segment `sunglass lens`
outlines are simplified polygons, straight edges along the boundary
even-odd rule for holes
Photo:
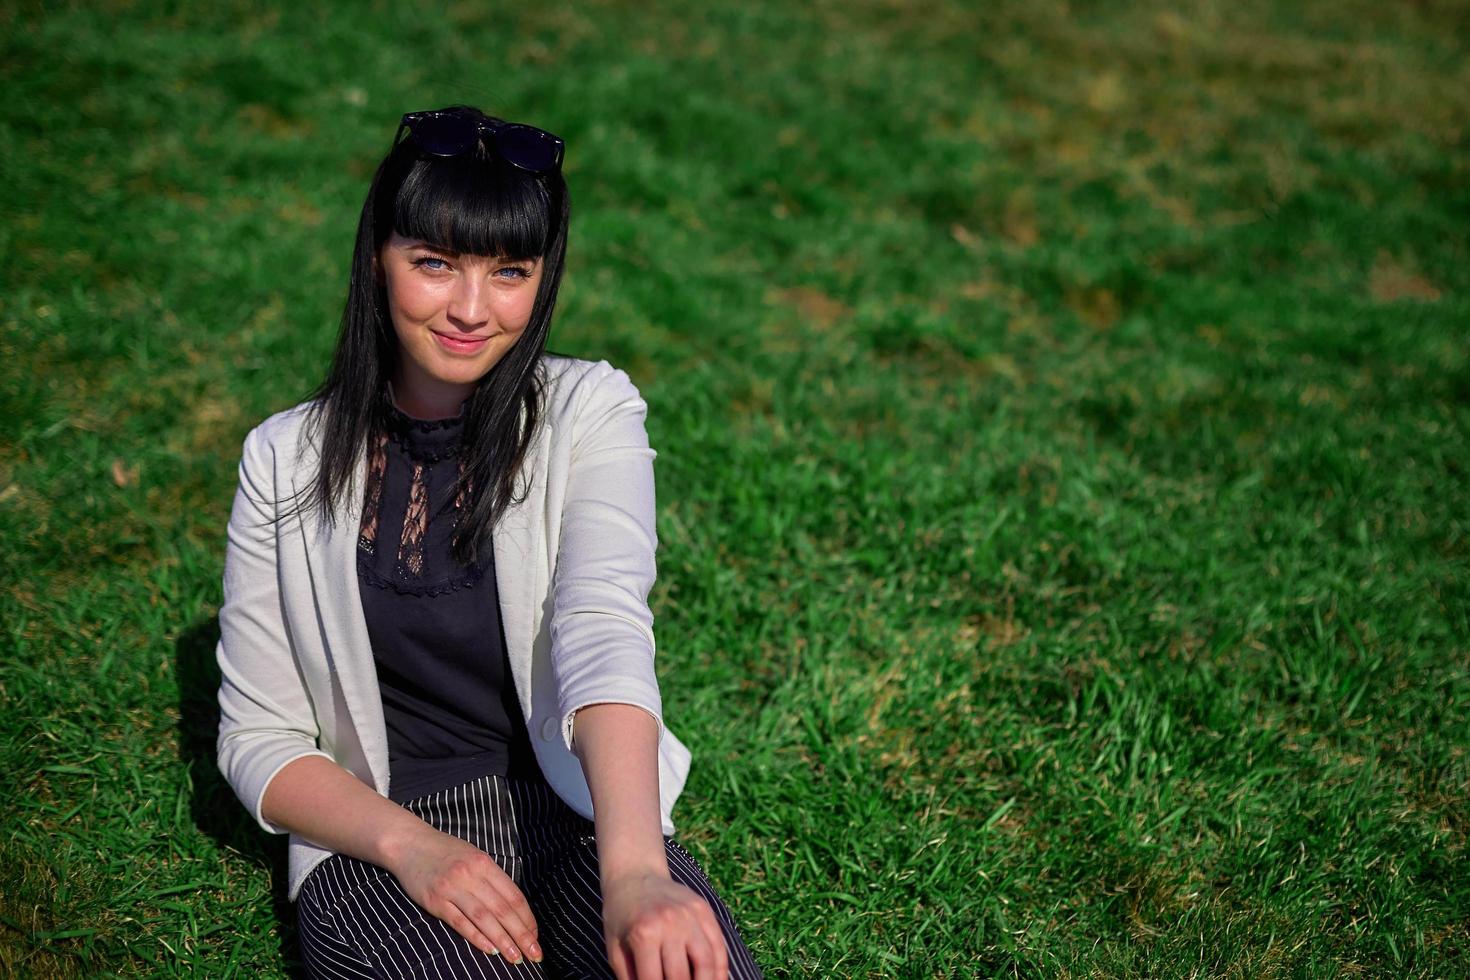
[[[432,154],[447,156],[462,154],[471,148],[478,135],[474,122],[459,116],[433,116],[419,120],[413,129],[414,138],[423,149]]]
[[[554,169],[557,163],[557,146],[555,138],[543,131],[534,127],[517,124],[502,126],[497,133],[497,147],[503,158],[517,167],[536,173],[543,173]]]

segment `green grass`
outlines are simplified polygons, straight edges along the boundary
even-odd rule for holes
[[[1460,3],[770,3],[651,3],[353,6],[143,3],[0,6],[0,629],[0,971],[22,976],[289,976],[297,955],[281,840],[258,832],[214,769],[214,660],[223,537],[241,439],[252,424],[303,397],[326,368],[365,183],[403,110],[465,99],[547,127],[567,138],[574,235],[553,348],[625,367],[648,399],[659,486],[660,576],[654,597],[667,719],[697,757],[675,818],[771,976],[1450,977],[1470,975],[1470,343],[1470,12]]]

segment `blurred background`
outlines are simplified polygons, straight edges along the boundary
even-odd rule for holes
[[[4,3],[0,14],[0,915],[0,971],[18,976],[295,975],[294,909],[284,899],[284,840],[260,833],[214,769],[215,648],[225,525],[247,429],[302,399],[323,375],[343,304],[353,234],[369,179],[403,112],[461,101],[562,134],[574,210],[568,270],[550,347],[626,369],[647,399],[659,494],[660,576],[653,598],[666,717],[696,757],[675,818],[770,976],[1470,976],[1470,562],[1470,58],[1470,11],[1463,2],[819,2],[558,4]]]

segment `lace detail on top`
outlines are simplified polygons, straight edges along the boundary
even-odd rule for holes
[[[410,417],[387,400],[387,429],[376,439],[369,454],[363,514],[360,527],[357,562],[362,581],[377,588],[390,589],[401,594],[436,596],[475,586],[486,571],[483,561],[467,566],[453,560],[451,544],[470,491],[463,485],[464,467],[459,445],[466,414],[447,419],[425,420]],[[392,535],[399,515],[397,547],[382,553],[377,541],[380,531]],[[443,499],[453,485],[458,488],[452,501]]]
[[[485,566],[481,564],[469,568],[462,576],[432,585],[416,586],[382,576],[373,568],[363,555],[359,555],[358,568],[362,581],[376,588],[392,591],[399,594],[426,597],[433,597],[473,588],[483,580],[486,570]]]
[[[433,463],[457,456],[459,449],[457,444],[440,446],[426,445],[422,440],[414,438],[415,434],[414,430],[398,431],[390,429],[387,436],[408,456],[421,463]]]
[[[405,577],[421,578],[424,570],[424,539],[427,533],[428,505],[428,481],[423,463],[418,462],[413,465],[407,510],[405,514],[397,556],[397,568]]]
[[[369,456],[369,462],[365,504],[360,525],[359,548],[370,555],[375,553],[378,521],[386,464],[386,435],[380,435],[375,441]]]

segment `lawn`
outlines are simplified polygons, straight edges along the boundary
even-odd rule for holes
[[[400,112],[464,100],[565,136],[574,230],[551,348],[625,368],[646,397],[658,479],[659,577],[653,598],[666,720],[696,755],[675,819],[771,977],[1470,977],[1470,9],[1461,3],[1074,2],[621,3],[564,4],[18,3],[0,5],[0,801],[0,974],[285,977],[300,971],[281,839],[260,832],[214,768],[216,640],[226,522],[244,433],[304,397],[323,374],[341,311],[356,214]]]

